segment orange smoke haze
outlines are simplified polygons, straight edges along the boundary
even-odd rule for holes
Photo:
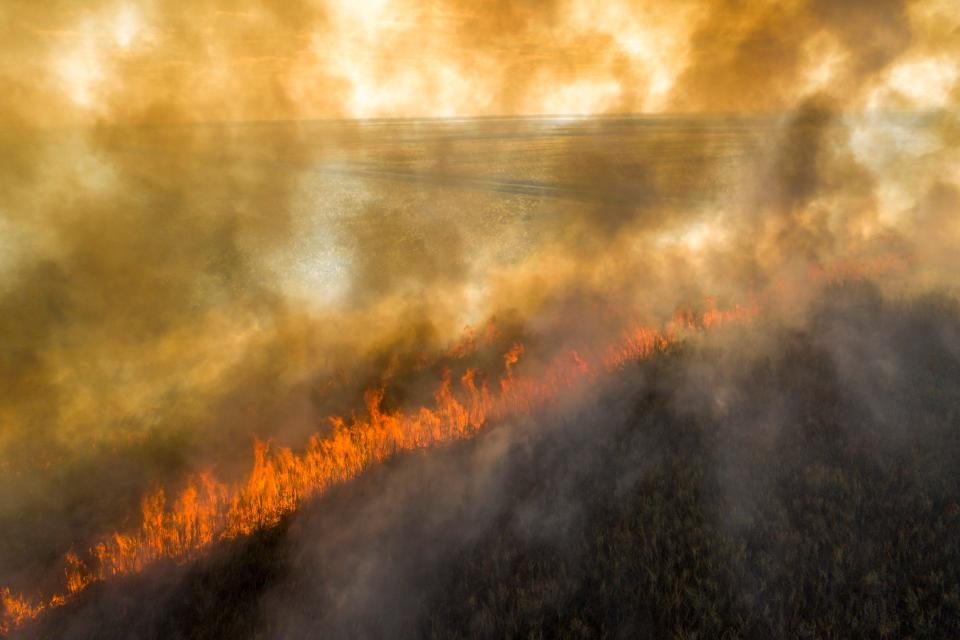
[[[319,118],[430,117],[549,114],[592,114],[688,110],[777,110],[791,107],[819,91],[851,107],[937,108],[956,103],[957,16],[950,0],[859,0],[837,3],[815,0],[733,2],[697,0],[670,3],[626,0],[597,4],[581,0],[499,1],[478,5],[451,0],[263,1],[242,4],[213,0],[184,4],[168,1],[31,2],[15,0],[2,7],[6,61],[0,73],[0,84],[8,88],[0,99],[0,122],[30,124],[241,121]]]
[[[534,411],[635,360],[721,325],[747,324],[760,314],[769,324],[803,329],[810,300],[830,280],[869,278],[887,294],[956,293],[960,248],[960,15],[953,0],[589,2],[582,0],[463,2],[432,0],[197,2],[96,0],[92,2],[9,0],[0,4],[0,455],[0,631],[70,598],[93,582],[138,571],[161,558],[189,561],[215,542],[275,523],[307,498],[398,452],[468,436],[485,425]]]

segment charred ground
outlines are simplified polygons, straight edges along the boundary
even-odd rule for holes
[[[834,286],[818,301],[804,329],[777,329],[760,348],[749,345],[749,333],[728,336],[721,344],[683,344],[633,368],[603,388],[535,420],[493,427],[472,441],[406,454],[329,493],[274,529],[218,548],[207,559],[189,567],[161,566],[141,576],[102,585],[23,630],[22,637],[70,638],[529,637],[911,637],[944,638],[960,625],[960,310],[946,295],[890,302],[871,285]]]

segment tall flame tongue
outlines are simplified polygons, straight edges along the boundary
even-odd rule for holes
[[[523,345],[517,343],[503,355],[504,371],[496,391],[491,391],[485,383],[478,383],[475,370],[469,370],[460,378],[456,395],[448,374],[435,392],[435,405],[408,412],[383,410],[383,389],[371,389],[365,395],[366,413],[347,419],[330,417],[332,432],[324,437],[313,435],[302,453],[255,441],[253,469],[245,482],[229,486],[206,473],[195,476],[171,503],[161,488],[142,498],[142,521],[138,532],[112,534],[89,551],[89,567],[72,552],[65,557],[65,591],[34,600],[1,588],[0,633],[5,633],[38,616],[45,609],[62,605],[92,582],[138,572],[162,557],[185,563],[219,540],[234,538],[275,524],[309,498],[322,493],[330,486],[350,480],[369,467],[397,453],[471,436],[485,425],[512,416],[526,414],[556,398],[559,393],[623,367],[627,362],[646,358],[690,332],[709,329],[729,322],[744,323],[754,320],[759,310],[757,304],[721,311],[708,298],[706,311],[699,317],[688,311],[679,311],[663,329],[638,325],[624,332],[621,340],[596,353],[583,354],[572,351],[555,358],[538,377],[517,376],[514,369],[525,351]]]

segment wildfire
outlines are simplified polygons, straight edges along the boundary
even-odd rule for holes
[[[470,437],[489,423],[532,412],[565,392],[624,366],[627,362],[647,358],[693,331],[707,330],[724,324],[752,322],[759,312],[757,304],[720,311],[710,298],[702,315],[681,309],[663,329],[640,325],[633,326],[615,343],[597,353],[570,351],[553,358],[538,377],[518,375],[516,367],[524,353],[524,345],[516,343],[503,355],[503,373],[492,391],[476,370],[468,369],[454,385],[447,372],[434,395],[434,404],[408,412],[384,410],[382,387],[366,391],[364,412],[349,419],[335,416],[328,419],[332,429],[327,436],[313,435],[301,453],[257,440],[254,444],[254,465],[246,481],[230,486],[205,473],[189,479],[184,489],[171,501],[161,488],[142,497],[142,523],[137,531],[111,534],[88,552],[86,563],[73,551],[64,556],[65,590],[43,598],[32,598],[1,589],[0,633],[7,633],[46,610],[63,604],[93,582],[137,572],[162,558],[184,563],[197,557],[216,541],[234,538],[277,523],[306,500],[323,493],[330,486],[353,479],[367,469],[400,452]],[[474,334],[469,331],[465,340],[451,351],[459,357],[476,343]]]

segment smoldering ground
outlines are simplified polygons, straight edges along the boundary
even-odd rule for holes
[[[960,407],[960,305],[944,295],[887,300],[873,284],[861,282],[831,286],[813,303],[803,330],[776,324],[732,329],[669,350],[534,418],[495,426],[473,440],[404,455],[313,502],[274,531],[225,547],[191,568],[157,567],[152,574],[97,588],[88,598],[49,617],[31,633],[61,637],[384,637],[499,637],[525,634],[654,637],[680,633],[747,637],[883,635],[933,637],[952,629],[960,617],[955,540],[960,522],[958,411]]]

